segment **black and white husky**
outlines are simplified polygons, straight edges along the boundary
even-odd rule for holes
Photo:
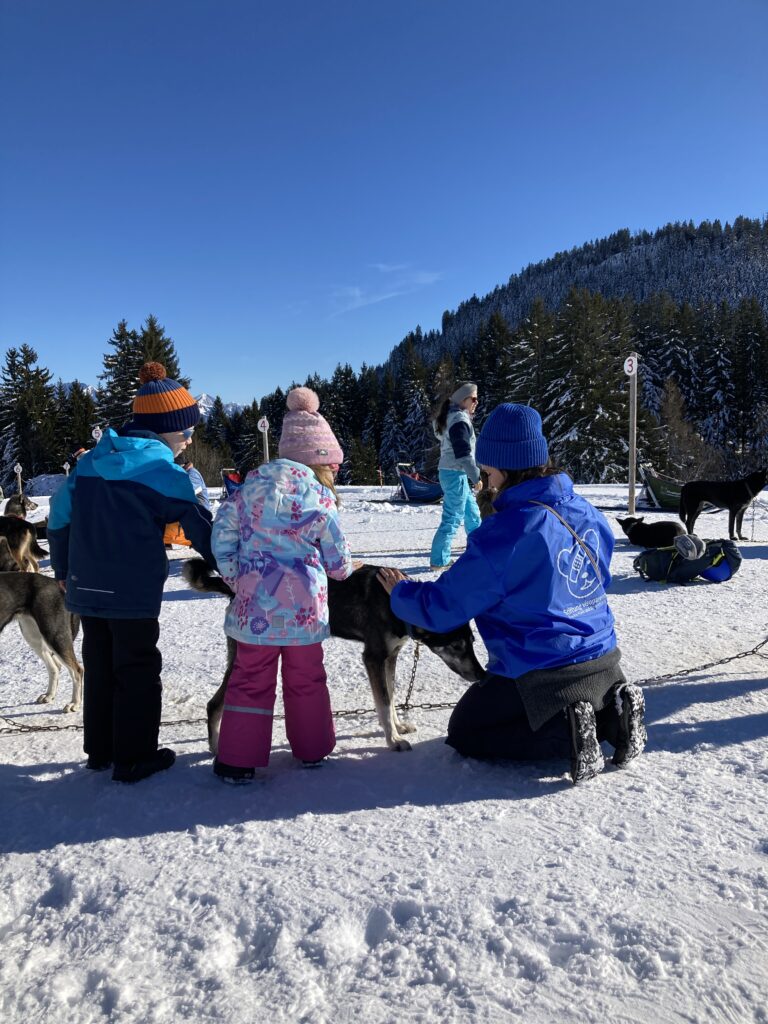
[[[55,579],[34,573],[17,571],[0,571],[0,633],[13,618],[18,622],[22,635],[32,649],[43,661],[48,671],[48,690],[37,698],[37,703],[51,703],[56,697],[61,668],[66,666],[73,683],[71,700],[62,708],[66,712],[76,712],[82,704],[83,684],[83,670],[76,658],[73,643],[79,629],[79,617],[66,610],[63,596]],[[3,555],[8,545],[0,544]]]
[[[330,628],[333,636],[363,643],[362,655],[378,716],[389,748],[400,752],[412,749],[402,733],[415,731],[415,726],[400,720],[397,715],[394,697],[395,673],[398,654],[410,636],[421,642],[442,659],[447,666],[468,682],[478,682],[485,673],[474,653],[472,629],[467,624],[447,634],[437,634],[406,624],[392,613],[389,596],[376,578],[378,566],[365,565],[341,582],[328,578]],[[222,578],[213,574],[203,559],[186,560],[183,569],[184,577],[194,589],[232,596],[232,591]],[[226,688],[236,649],[234,641],[227,637],[227,667],[222,683],[207,705],[209,744],[215,754]]]

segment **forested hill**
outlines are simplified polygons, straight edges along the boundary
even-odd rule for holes
[[[456,311],[443,313],[442,331],[418,332],[420,357],[429,365],[448,354],[454,357],[474,343],[482,326],[496,313],[500,314],[513,331],[525,318],[538,297],[550,311],[561,308],[572,288],[585,289],[609,298],[632,297],[637,303],[664,292],[677,304],[696,306],[725,302],[734,307],[744,298],[756,298],[764,311],[768,314],[768,221],[738,217],[732,225],[705,221],[697,227],[691,222],[670,224],[653,232],[643,231],[633,235],[627,229],[529,266],[482,298],[475,296],[460,304]],[[385,368],[400,369],[403,348],[413,336],[394,349]]]

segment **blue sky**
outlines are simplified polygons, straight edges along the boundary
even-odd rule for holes
[[[410,329],[439,327],[443,311],[506,280],[526,265],[623,227],[653,229],[667,222],[768,215],[768,3],[764,0],[578,0],[338,0],[129,0],[0,0],[0,351],[27,342],[57,377],[95,383],[112,329],[122,317],[136,327],[153,312],[173,339],[193,389],[243,403],[315,371],[329,377],[338,362],[379,364]]]

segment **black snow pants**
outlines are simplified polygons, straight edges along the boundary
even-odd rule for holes
[[[539,761],[569,759],[571,755],[570,733],[565,712],[558,712],[535,732],[531,729],[519,691],[513,679],[489,673],[482,682],[473,684],[464,694],[451,714],[446,742],[463,755],[480,759],[510,759],[520,761]],[[614,745],[617,737],[618,717],[613,701],[609,701],[604,708],[596,713],[598,738]]]
[[[159,637],[159,623],[157,618],[133,619],[113,619],[83,616],[84,714],[84,751],[96,761],[130,764],[151,759],[157,750],[161,711],[161,676],[162,659],[157,644]]]

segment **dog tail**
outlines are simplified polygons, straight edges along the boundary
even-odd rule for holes
[[[35,536],[30,544],[29,550],[36,559],[47,558],[49,557],[49,552],[40,546]]]
[[[71,634],[73,642],[75,640],[78,634],[80,628],[80,624],[81,620],[79,614],[74,613],[70,613]]]
[[[219,593],[231,598],[235,594],[222,577],[215,575],[203,558],[192,558],[185,561],[182,570],[183,577],[193,589],[203,592],[214,593]]]

